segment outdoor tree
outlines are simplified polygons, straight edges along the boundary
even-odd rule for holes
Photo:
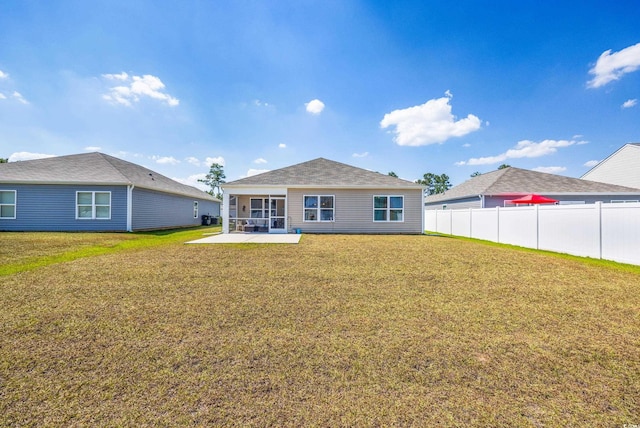
[[[499,166],[498,169],[499,170],[511,167],[511,166],[507,164],[503,164]]]
[[[0,163],[8,163],[8,158],[0,158]]]
[[[222,199],[222,194],[220,186],[225,183],[225,179],[226,177],[223,170],[223,166],[217,163],[212,163],[209,172],[204,179],[198,179],[198,181],[203,183],[211,188],[207,193],[211,194],[219,199]]]
[[[393,177],[398,178],[398,175],[394,172],[392,171],[388,173],[388,177],[389,176]]]
[[[477,171],[473,173],[469,176],[473,178],[474,177],[476,177],[482,175],[479,171]]]
[[[431,173],[425,173],[422,179],[416,180],[416,183],[421,184],[426,186],[425,193],[428,195],[443,193],[447,190],[451,188],[452,186],[449,180],[449,176],[445,174],[438,175]]]

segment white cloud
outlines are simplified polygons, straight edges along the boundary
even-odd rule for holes
[[[394,141],[401,146],[420,146],[438,143],[442,143],[450,138],[464,136],[481,128],[481,121],[477,116],[470,114],[465,118],[459,120],[451,113],[452,107],[449,103],[452,97],[451,93],[447,91],[446,96],[441,98],[429,100],[424,104],[394,111],[385,114],[380,124],[382,129],[396,125]]]
[[[21,103],[26,105],[30,103],[17,91],[14,91],[12,95],[13,99],[14,98]]]
[[[467,143],[466,143],[461,146],[465,148],[471,147],[471,144]]]
[[[225,166],[225,159],[221,156],[217,157],[207,157],[205,160],[205,162],[207,166],[211,166],[212,164],[216,163],[222,166]]]
[[[369,153],[368,152],[364,152],[362,153],[354,153],[353,152],[352,157],[359,158],[363,158],[369,155]]]
[[[6,96],[2,93],[0,93],[0,99],[6,99]]]
[[[472,158],[466,161],[455,162],[457,166],[466,165],[481,165],[492,164],[502,162],[508,159],[529,158],[534,158],[556,153],[557,149],[574,145],[583,144],[586,142],[577,142],[574,140],[545,140],[538,143],[527,140],[522,140],[516,144],[516,146],[499,155],[477,158]]]
[[[103,149],[102,148],[98,146],[88,146],[84,148],[85,151],[96,152],[97,152]]]
[[[123,72],[119,74],[103,74],[102,76],[107,79],[112,80],[119,80],[124,81],[128,80],[129,76],[126,72]]]
[[[258,164],[266,164],[267,162],[268,161],[262,158],[258,158],[253,161],[253,163]]]
[[[157,77],[152,75],[132,76],[130,79],[128,74],[124,72],[120,74],[103,74],[102,76],[108,80],[115,80],[124,82],[128,84],[127,86],[119,86],[111,87],[108,94],[103,95],[103,99],[118,104],[130,106],[135,102],[139,102],[142,97],[147,97],[165,102],[170,106],[175,106],[179,105],[179,100],[164,92],[165,86],[163,82]]]
[[[591,168],[597,165],[600,161],[598,160],[591,160],[584,163],[584,166],[587,167]]]
[[[325,108],[325,104],[321,101],[318,99],[314,99],[307,103],[305,103],[306,109],[306,111],[312,114],[317,115],[321,113],[324,109]]]
[[[287,147],[287,145],[283,143],[280,143],[278,146],[278,148],[283,149]]]
[[[594,76],[593,79],[586,84],[590,88],[597,88],[606,84],[612,81],[620,79],[623,75],[637,70],[640,66],[640,43],[625,48],[617,52],[612,53],[611,48],[601,54],[593,68],[588,72]]]
[[[57,155],[37,153],[27,152],[15,152],[10,155],[8,159],[10,163],[11,162],[30,160],[48,158],[52,157],[56,157]]]
[[[270,171],[269,169],[249,169],[247,172],[246,177],[248,177],[256,175]]]
[[[159,164],[167,164],[174,165],[180,163],[180,161],[175,158],[171,156],[165,156],[163,157],[154,155],[150,158]]]
[[[210,188],[203,183],[197,181],[200,179],[205,179],[206,173],[200,173],[198,174],[191,175],[186,178],[180,178],[172,177],[172,179],[179,182],[183,184],[192,186],[204,191],[210,190]]]
[[[552,166],[548,167],[539,167],[533,168],[533,172],[534,171],[546,173],[555,174],[566,171],[566,167],[555,166]]]
[[[636,99],[629,99],[622,104],[622,108],[630,108],[635,106],[636,105],[637,105],[638,100]]]
[[[0,79],[7,79],[9,76],[9,74],[0,70]]]
[[[196,166],[200,166],[201,164],[198,158],[194,157],[188,157],[184,159],[188,162],[188,163]]]

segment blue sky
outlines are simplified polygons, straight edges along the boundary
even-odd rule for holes
[[[208,171],[208,162],[223,162],[228,181],[320,157],[414,180],[428,172],[449,174],[454,185],[465,181],[474,171],[490,172],[502,164],[577,177],[626,143],[640,141],[640,2],[634,1],[347,1],[166,1],[162,0],[50,1],[8,0],[0,2],[0,156],[15,161],[44,156],[99,151],[137,163],[191,185]]]

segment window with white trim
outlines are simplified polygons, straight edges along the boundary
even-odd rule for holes
[[[404,222],[404,196],[386,196],[378,195],[373,197],[373,218],[374,222]]]
[[[637,203],[640,201],[638,200],[611,200],[611,203]]]
[[[303,220],[306,222],[333,222],[335,217],[334,215],[335,207],[335,195],[303,195]]]
[[[0,219],[16,219],[16,190],[0,190]]]
[[[269,214],[268,209],[269,203],[269,199],[255,198],[250,198],[250,218],[268,218]]]
[[[194,201],[193,205],[194,217],[194,218],[198,218],[198,201]]]
[[[94,219],[107,220],[111,218],[111,192],[90,192],[78,191],[76,194],[76,219]]]

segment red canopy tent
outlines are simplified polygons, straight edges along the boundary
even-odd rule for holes
[[[558,202],[557,200],[536,194],[530,194],[519,198],[508,201],[508,203],[517,204],[554,204]]]

